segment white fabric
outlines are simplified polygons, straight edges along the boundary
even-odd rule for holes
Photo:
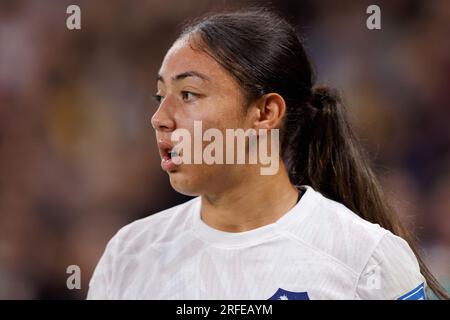
[[[201,199],[197,197],[185,203],[136,221],[122,228],[110,241],[91,278],[88,299],[270,299],[279,288],[292,292],[306,292],[309,299],[396,299],[412,290],[425,281],[419,270],[416,258],[406,242],[378,225],[367,222],[341,204],[326,198],[308,186],[302,186],[306,191],[296,206],[274,223],[249,231],[238,233],[228,233],[211,228],[201,220],[200,213]]]

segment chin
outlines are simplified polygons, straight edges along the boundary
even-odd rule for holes
[[[196,196],[200,195],[199,184],[195,182],[197,181],[191,177],[189,177],[179,171],[174,171],[169,173],[169,177],[170,183],[173,189],[178,192],[184,195],[189,196]]]

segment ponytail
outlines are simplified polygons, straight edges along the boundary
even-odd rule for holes
[[[296,139],[300,144],[294,157],[295,161],[291,161],[294,183],[310,185],[327,197],[343,204],[364,219],[377,224],[406,240],[417,257],[422,275],[426,278],[428,287],[441,299],[450,299],[449,295],[441,286],[426,266],[413,236],[401,223],[398,217],[386,201],[379,183],[370,166],[350,127],[341,97],[337,91],[326,87],[314,87],[311,96],[311,100],[308,106],[311,110],[312,119],[303,129],[298,129]]]

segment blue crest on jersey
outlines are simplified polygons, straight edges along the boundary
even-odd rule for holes
[[[274,294],[273,296],[268,299],[269,300],[309,300],[309,298],[307,292],[293,292],[285,290],[281,288],[279,288]]]
[[[426,300],[426,295],[425,293],[424,282],[417,287],[412,290],[399,298],[396,300]]]

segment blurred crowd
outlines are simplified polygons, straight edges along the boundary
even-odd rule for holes
[[[150,118],[157,107],[150,97],[155,93],[157,71],[166,51],[177,36],[183,21],[211,11],[241,8],[256,3],[251,1],[163,0],[114,1],[0,0],[0,299],[80,299],[86,296],[89,279],[107,242],[122,225],[189,199],[172,190],[165,173],[160,170],[160,162]],[[422,1],[378,1],[381,11],[381,30],[367,30],[366,25],[368,1],[316,1],[280,0],[271,2],[272,8],[297,25],[318,73],[318,81],[343,90],[351,120],[379,175],[387,195],[404,221],[416,235],[431,269],[443,284],[450,289],[450,70],[450,43],[447,38],[450,27],[450,2],[444,0]],[[77,3],[81,9],[81,31],[71,31],[66,28],[66,7]],[[73,264],[80,266],[82,279],[81,290],[68,290],[66,267]]]

